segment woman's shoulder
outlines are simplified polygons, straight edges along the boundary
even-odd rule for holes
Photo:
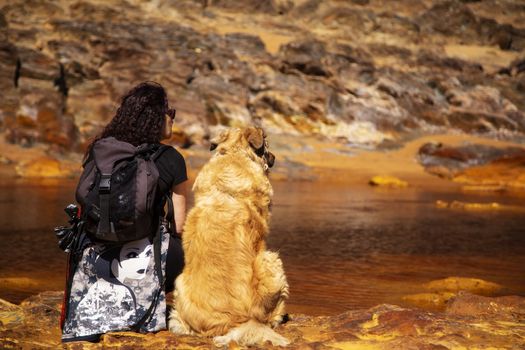
[[[172,146],[166,145],[165,150],[161,154],[156,160],[155,162],[158,169],[160,177],[163,178],[170,188],[174,185],[184,181],[187,179],[186,168],[186,164],[183,156],[177,149]]]
[[[167,145],[163,143],[161,143],[160,146],[161,147],[164,149],[162,153],[163,154],[172,154],[170,155],[180,154],[182,155],[175,147],[171,145]]]
[[[170,145],[161,144],[163,148],[164,148],[159,156],[156,161],[156,163],[158,163],[169,166],[171,165],[175,165],[184,164],[185,162],[183,155],[174,147]]]

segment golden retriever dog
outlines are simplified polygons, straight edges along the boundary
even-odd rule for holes
[[[185,266],[183,272],[176,279],[173,308],[169,320],[170,331],[179,334],[197,334],[214,337],[214,343],[218,346],[224,346],[233,341],[244,346],[259,344],[269,341],[275,345],[287,346],[288,340],[271,329],[281,323],[284,313],[284,303],[289,294],[289,288],[278,253],[266,250],[265,239],[269,231],[270,204],[273,191],[268,178],[268,171],[274,162],[274,155],[268,151],[268,144],[262,129],[251,127],[242,129],[229,129],[212,141],[211,150],[217,150],[198,175],[193,186],[195,205],[189,212],[183,231],[183,246],[185,257]]]

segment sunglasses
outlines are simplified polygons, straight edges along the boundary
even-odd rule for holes
[[[172,108],[169,108],[166,112],[167,116],[168,115],[173,121],[176,115],[176,109]]]

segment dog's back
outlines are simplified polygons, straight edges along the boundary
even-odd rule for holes
[[[287,341],[267,326],[275,317],[276,300],[284,300],[288,294],[288,288],[280,260],[276,253],[267,252],[264,239],[268,231],[269,206],[272,189],[265,173],[249,158],[243,158],[232,153],[213,158],[203,167],[194,184],[195,205],[189,213],[184,227],[183,244],[185,255],[185,269],[176,281],[174,310],[170,322],[170,329],[178,333],[194,332],[209,336],[219,336],[229,331],[225,336],[216,338],[217,343],[234,340],[242,344],[256,344],[268,340],[283,346]],[[269,274],[267,266],[272,255],[274,261]],[[273,276],[277,270],[278,276]]]

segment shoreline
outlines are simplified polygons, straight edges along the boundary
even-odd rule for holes
[[[467,293],[460,293],[454,298],[443,312],[431,312],[385,304],[362,310],[350,310],[334,316],[310,316],[302,314],[290,314],[289,321],[276,327],[277,332],[290,340],[289,349],[335,348],[340,349],[365,349],[378,350],[382,349],[429,348],[449,349],[454,348],[467,348],[472,349],[521,347],[525,345],[525,330],[521,319],[525,313],[525,297],[506,297],[490,298]],[[43,292],[26,300],[18,306],[0,299],[0,345],[4,348],[50,348],[65,347],[61,344],[58,323],[60,316],[61,292]],[[103,335],[99,343],[75,342],[64,346],[69,349],[115,349],[125,347],[136,349],[165,348],[172,347],[181,348],[204,349],[213,347],[212,339],[198,336],[176,336],[165,329],[155,333],[114,332]],[[274,347],[270,343],[251,348],[277,349],[282,347]],[[239,349],[238,344],[230,344],[229,349]]]
[[[459,189],[460,185],[452,181],[440,178],[425,171],[424,167],[416,159],[420,147],[428,142],[440,143],[453,147],[469,144],[476,144],[501,148],[508,147],[525,148],[525,144],[465,134],[445,134],[423,135],[399,144],[393,149],[380,150],[376,149],[366,149],[334,141],[327,141],[311,136],[311,137],[269,134],[270,150],[276,155],[276,164],[269,174],[272,181],[292,181],[335,182],[348,185],[367,184],[373,176],[392,176],[408,182],[408,185],[420,188],[436,188]],[[0,136],[0,179],[11,179],[26,178],[30,181],[39,181],[44,179],[63,178],[75,179],[80,175],[82,155],[78,153],[60,154],[41,144],[26,149],[6,142],[4,138]],[[177,148],[187,160],[188,176],[192,183],[202,165],[208,160],[211,153],[203,147],[195,147],[184,149]]]

